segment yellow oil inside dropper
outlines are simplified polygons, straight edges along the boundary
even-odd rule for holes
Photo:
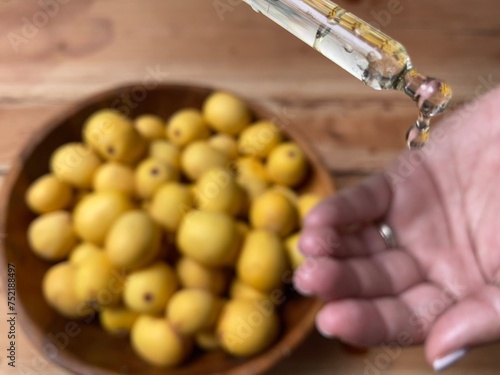
[[[446,83],[419,73],[412,66],[411,59],[403,45],[383,33],[329,0],[244,0],[256,11],[263,14],[321,53],[326,57],[369,86],[377,90],[401,90],[415,101],[419,110],[419,117],[407,134],[408,148],[415,149],[423,147],[429,137],[430,119],[445,110],[452,98],[452,91]]]

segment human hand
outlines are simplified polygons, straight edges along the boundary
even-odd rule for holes
[[[382,173],[371,178],[361,185],[341,192],[318,205],[305,220],[300,249],[310,258],[295,272],[295,287],[304,294],[317,296],[327,302],[316,318],[317,329],[326,337],[335,337],[352,345],[367,346],[395,342],[402,346],[424,343],[427,359],[438,371],[458,360],[471,348],[500,340],[500,147],[500,88],[449,116],[433,131],[428,145],[422,150],[405,152]],[[377,229],[381,220],[393,229],[398,247],[389,250]]]

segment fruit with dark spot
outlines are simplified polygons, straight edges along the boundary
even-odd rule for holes
[[[172,115],[168,121],[166,133],[169,140],[178,146],[183,147],[193,142],[193,141],[205,139],[209,137],[210,132],[207,124],[199,110],[189,108],[180,110]]]
[[[304,180],[308,171],[308,163],[304,153],[294,142],[287,142],[281,144],[274,148],[270,154],[266,163],[266,167],[268,178],[275,183],[292,187],[295,187],[301,184]]]
[[[163,183],[169,182],[178,181],[179,177],[179,172],[176,167],[153,158],[148,158],[139,164],[135,172],[135,182],[136,192],[139,197],[143,199],[150,199]]]
[[[135,163],[145,154],[147,143],[134,126],[131,120],[114,110],[105,109],[97,112],[90,116],[84,125],[83,132],[83,140],[104,158],[111,161],[116,161],[124,163]]]
[[[150,266],[131,272],[126,279],[124,293],[124,301],[126,306],[131,310],[140,313],[155,314],[163,312],[169,300],[178,287],[178,282],[174,270],[167,264],[163,262],[157,262]]]

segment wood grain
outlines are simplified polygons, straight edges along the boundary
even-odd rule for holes
[[[40,10],[37,0],[9,0],[0,3],[0,174],[6,172],[30,137],[40,129],[44,122],[90,94],[125,82],[141,82],[156,70],[155,77],[160,81],[190,82],[228,88],[241,94],[254,102],[273,108],[280,118],[292,118],[291,123],[306,130],[307,139],[323,158],[342,186],[358,182],[363,176],[381,168],[403,148],[403,134],[416,115],[415,108],[400,93],[376,92],[366,87],[263,17],[253,12],[245,5],[236,5],[221,18],[216,14],[213,1],[187,0],[77,0],[61,6],[57,14],[16,52],[8,41],[9,32],[22,35],[23,17],[30,19]],[[400,0],[402,11],[392,15],[382,30],[394,36],[406,46],[416,66],[424,72],[447,80],[455,91],[455,105],[474,98],[477,90],[500,81],[498,70],[500,60],[499,25],[500,2],[493,0],[466,1],[462,0],[420,1]],[[347,354],[337,345],[314,336],[291,358],[275,370],[272,374],[363,374],[366,359],[375,358],[379,348],[361,356]],[[463,363],[447,373],[456,375],[496,375],[499,364],[498,346],[471,353]],[[24,373],[60,375],[66,372],[43,362],[23,335],[19,343],[19,363],[24,365]],[[407,349],[384,374],[410,375],[431,373],[424,361],[421,349]],[[337,1],[367,21],[375,21],[389,9],[389,0],[339,1]],[[4,358],[0,357],[0,373],[15,374],[16,370],[8,372]],[[0,302],[0,314],[5,315],[5,304]],[[0,319],[0,332],[5,332],[3,319]]]

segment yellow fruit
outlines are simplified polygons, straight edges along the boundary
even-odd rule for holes
[[[58,178],[52,174],[48,174],[39,178],[32,183],[28,189],[26,195],[26,202],[29,208],[34,212],[40,214],[61,210],[66,208],[72,203],[73,193],[71,186]]]
[[[141,210],[134,210],[125,213],[116,220],[108,232],[105,242],[105,252],[113,265],[117,268],[131,269],[143,266],[152,261],[158,254],[160,250],[161,240],[161,232],[160,228],[146,212]]]
[[[51,157],[50,164],[51,171],[61,180],[75,187],[84,189],[91,187],[94,174],[97,169],[101,164],[101,161],[91,148],[84,144],[75,142],[66,144],[61,146],[55,150]]]
[[[104,109],[92,114],[83,125],[83,143],[70,143],[57,148],[50,161],[51,173],[36,180],[29,188],[25,197],[27,205],[42,216],[33,221],[28,231],[28,239],[35,253],[46,259],[54,261],[70,258],[48,270],[41,285],[49,305],[69,319],[84,318],[85,311],[98,312],[101,327],[111,335],[122,336],[130,333],[133,350],[148,363],[157,366],[174,366],[182,362],[192,350],[193,339],[202,350],[222,349],[233,356],[248,357],[266,350],[276,339],[280,329],[276,307],[285,301],[283,285],[304,258],[298,250],[299,221],[321,198],[308,193],[299,197],[293,189],[304,182],[309,168],[305,155],[296,144],[283,140],[283,135],[274,122],[264,120],[251,124],[254,115],[242,100],[229,93],[215,92],[206,99],[201,110],[182,107],[166,121],[153,114],[140,115],[133,120],[114,110]]]
[[[296,192],[293,189],[286,186],[280,185],[276,185],[271,188],[272,191],[275,191],[281,194],[286,197],[293,206],[297,209],[299,208],[297,206],[298,202],[298,196]]]
[[[238,156],[238,148],[237,141],[233,137],[226,134],[219,133],[211,137],[208,142],[210,146],[223,153],[232,159],[236,159]]]
[[[131,333],[131,341],[134,351],[143,359],[153,365],[163,367],[179,365],[189,354],[193,345],[189,339],[178,334],[166,319],[154,317],[146,315],[143,315],[138,318],[133,327]]]
[[[43,295],[48,304],[63,316],[69,319],[76,319],[81,317],[80,311],[81,301],[76,295],[75,290],[75,267],[67,262],[61,262],[51,267],[43,277],[42,286]]]
[[[182,169],[185,174],[190,180],[195,181],[202,175],[209,170],[216,167],[225,167],[228,163],[229,159],[225,154],[215,149],[208,144],[208,142],[202,141],[196,141],[187,146],[181,157],[181,163]]]
[[[159,160],[165,163],[180,169],[181,165],[180,162],[180,158],[181,152],[178,146],[175,145],[169,141],[163,140],[158,140],[151,143],[149,149],[149,157]]]
[[[30,225],[28,231],[28,239],[31,247],[34,253],[45,260],[56,261],[66,258],[76,244],[76,238],[71,219],[70,213],[63,211],[57,211],[38,216]]]
[[[163,312],[169,300],[177,289],[178,283],[174,270],[168,264],[161,262],[157,262],[150,266],[133,272],[128,275],[126,279],[124,293],[124,300],[125,304],[129,309],[140,313],[153,314],[157,314]]]
[[[135,181],[136,191],[139,197],[146,199],[151,198],[161,185],[167,182],[177,181],[179,178],[179,173],[177,169],[171,165],[166,164],[159,160],[151,158],[149,158],[140,163],[135,173]]]
[[[274,289],[280,288],[283,282],[283,278],[288,268],[285,249],[281,240],[275,233],[263,230],[255,230],[247,235],[236,266],[237,275],[240,280],[250,286],[264,293],[270,292]]]
[[[149,114],[145,114],[140,116],[136,118],[134,123],[135,127],[139,133],[143,138],[147,140],[152,141],[159,139],[164,139],[165,135],[165,125],[164,120],[160,117],[156,115]]]
[[[300,233],[295,233],[287,238],[285,241],[285,245],[287,253],[289,263],[292,267],[294,269],[298,268],[305,260],[305,256],[301,252],[299,248]]]
[[[197,109],[188,108],[180,110],[172,115],[167,124],[167,135],[169,140],[178,146],[183,147],[193,142],[193,141],[205,139],[209,137],[210,131],[207,124],[202,115]]]
[[[255,355],[267,349],[276,339],[279,332],[279,320],[277,314],[273,311],[262,310],[251,301],[239,299],[229,301],[223,309],[217,328],[217,333],[221,343],[222,348],[233,356],[242,357],[246,357]]]
[[[94,254],[102,253],[102,249],[93,244],[89,243],[81,243],[72,250],[69,258],[69,262],[73,265],[78,266],[88,258]]]
[[[105,109],[97,112],[88,118],[84,125],[83,134],[84,141],[89,145],[106,160],[115,161],[125,163],[134,163],[142,157],[146,148],[147,142],[134,127],[132,121],[118,112],[110,109]]]
[[[113,224],[123,213],[132,209],[133,207],[129,199],[125,194],[113,191],[99,192],[90,194],[83,199],[75,208],[73,216],[74,220],[74,226],[77,233],[84,241],[90,242],[99,246],[103,245],[107,233]]]
[[[262,158],[267,157],[270,153],[282,140],[281,132],[275,124],[269,121],[260,121],[248,127],[241,133],[238,144],[238,150],[240,154],[245,155]]]
[[[197,182],[194,190],[196,202],[201,210],[216,212],[222,212],[232,216],[235,216],[242,211],[245,197],[241,187],[237,184],[234,175],[224,168],[220,167],[216,167],[211,169],[202,175]]]
[[[195,335],[195,341],[198,347],[199,347],[203,350],[208,351],[212,351],[217,349],[221,347],[220,346],[219,340],[215,332],[213,331],[202,331],[204,332],[200,332]]]
[[[298,218],[297,210],[285,195],[276,190],[269,190],[260,195],[252,202],[249,215],[252,226],[257,229],[264,229],[272,231],[284,237],[291,233],[297,226]]]
[[[166,312],[166,317],[177,332],[186,335],[192,335],[203,330],[213,327],[216,322],[222,302],[216,298],[213,294],[201,289],[184,289],[175,293],[171,298],[168,304]]]
[[[123,288],[123,276],[114,268],[109,259],[103,251],[99,253],[90,255],[77,266],[75,278],[75,289],[77,297],[88,305],[97,309],[101,307],[116,305],[120,300]]]
[[[98,192],[107,191],[115,191],[122,192],[131,196],[135,193],[134,178],[134,170],[128,166],[115,162],[107,162],[98,168],[94,176],[93,185],[94,190]]]
[[[291,142],[283,143],[273,149],[267,160],[266,167],[268,178],[275,183],[293,187],[300,185],[304,180],[308,171],[308,163],[305,155],[301,149],[295,144]]]
[[[257,301],[266,300],[270,297],[265,293],[251,286],[246,284],[240,280],[236,279],[232,282],[229,292],[229,296],[234,299],[244,299],[252,301]]]
[[[321,202],[322,198],[320,195],[316,194],[308,193],[310,194],[306,194],[299,196],[297,204],[301,221],[303,221],[307,215],[315,206]]]
[[[99,320],[101,325],[105,331],[113,335],[120,336],[128,335],[139,316],[139,314],[135,312],[129,310],[124,307],[109,307],[102,309],[99,314]]]
[[[231,94],[223,92],[216,92],[208,97],[203,106],[203,116],[212,128],[219,132],[231,135],[235,135],[241,132],[251,121],[251,115],[249,110],[243,101]]]
[[[226,290],[227,277],[225,272],[221,269],[208,267],[203,265],[188,257],[182,257],[177,263],[176,270],[181,286],[185,288],[196,288],[208,291],[216,295],[220,295]]]
[[[180,225],[177,235],[177,244],[180,252],[207,266],[225,266],[234,264],[240,245],[240,238],[235,221],[228,215],[221,213],[201,211],[193,210],[186,215]]]
[[[260,160],[258,160],[252,157],[245,157],[237,159],[236,164],[238,173],[237,177],[237,181],[247,192],[251,199],[255,199],[259,195],[263,193],[267,188],[269,184],[265,167]]]
[[[161,225],[166,230],[171,233],[175,232],[185,214],[193,209],[193,199],[189,186],[173,182],[162,185],[156,192],[153,197],[148,211],[155,221]]]

